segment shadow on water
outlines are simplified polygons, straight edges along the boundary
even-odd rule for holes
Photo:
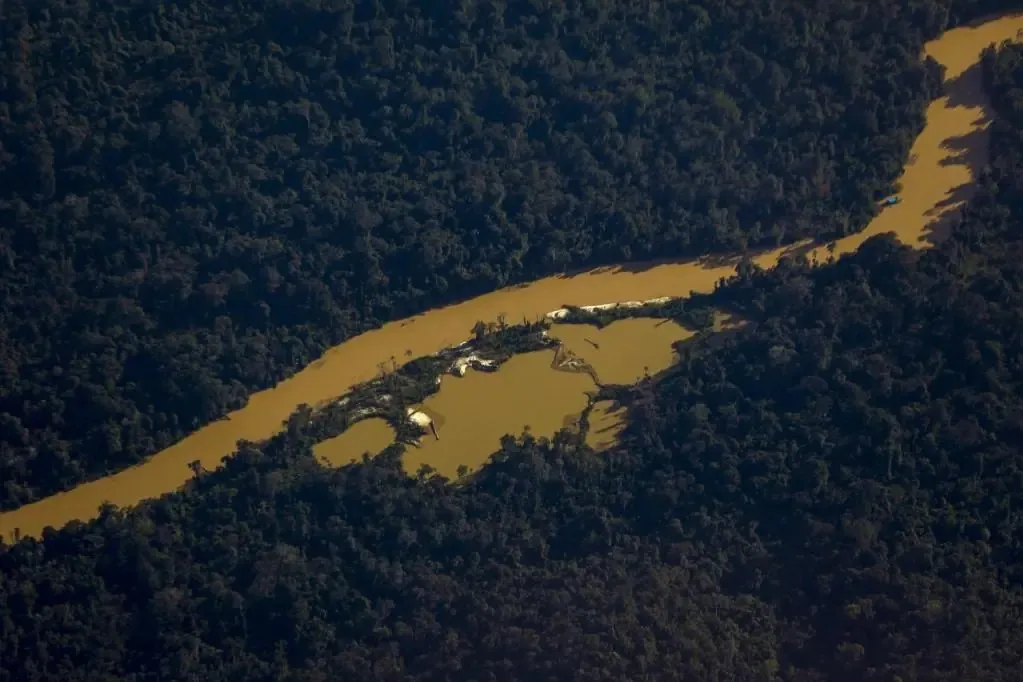
[[[961,166],[967,166],[972,171],[981,169],[986,161],[986,154],[979,154],[976,147],[983,146],[987,135],[986,127],[990,120],[985,117],[979,120],[977,124],[980,128],[964,135],[949,138],[942,143],[941,148],[949,152],[948,156],[939,162],[940,167]]]
[[[574,269],[554,276],[559,279],[587,276],[630,273],[637,274],[649,271],[660,267],[691,263],[697,264],[703,269],[714,270],[726,267],[736,267],[744,258],[755,259],[761,256],[775,252],[778,247],[768,247],[754,251],[711,254],[702,256],[672,257],[599,266]]]
[[[948,238],[952,232],[958,225],[961,218],[961,210],[965,203],[975,194],[976,186],[972,181],[962,184],[955,188],[940,202],[925,214],[930,220],[926,226],[919,240],[934,245]]]
[[[779,256],[779,261],[786,258],[797,259],[808,257],[813,250],[823,247],[826,242],[811,240],[792,244],[786,247]]]
[[[976,29],[981,27],[994,21],[1011,21],[1023,16],[1023,12],[1007,12],[1003,13],[993,13],[982,16],[958,25],[969,29]],[[1023,38],[1023,28],[1016,33],[1017,39]],[[953,26],[949,30],[957,27]]]
[[[665,258],[607,265],[603,265],[575,268],[553,276],[557,279],[567,279],[582,276],[590,276],[627,273],[642,273],[661,266],[689,262],[696,260],[692,257],[679,257],[675,258]]]
[[[973,122],[970,132],[943,140],[940,147],[949,154],[939,162],[939,166],[947,168],[959,166],[967,170],[970,179],[953,188],[943,199],[925,213],[928,220],[920,240],[934,245],[947,238],[959,223],[962,207],[976,192],[976,181],[989,158],[988,127],[992,119],[989,101],[984,88],[981,63],[977,62],[945,85],[948,109],[962,108],[978,110],[978,116]]]
[[[947,99],[947,108],[958,108],[962,107],[982,109],[986,116],[988,102],[984,88],[981,62],[978,60],[953,79],[946,81],[944,85],[944,95]]]
[[[777,254],[780,258],[807,255],[815,249],[824,247],[832,240],[803,240],[745,251],[709,254],[698,257],[673,257],[608,265],[578,268],[554,275],[557,280],[577,277],[629,273],[638,274],[660,267],[691,263],[705,270],[717,270],[727,268],[735,268],[744,260],[756,261],[761,258]]]
[[[736,267],[745,259],[754,260],[763,255],[771,253],[777,248],[764,248],[751,251],[735,253],[713,254],[707,255],[699,259],[699,263],[702,268],[712,270],[728,267]]]
[[[592,414],[586,439],[588,445],[596,451],[607,451],[615,446],[627,425],[627,419],[628,407],[622,401],[613,400],[608,403],[602,401],[597,403]]]

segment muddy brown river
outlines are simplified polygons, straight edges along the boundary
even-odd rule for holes
[[[588,373],[562,371],[556,368],[558,354],[553,349],[514,356],[495,373],[470,372],[464,377],[443,376],[441,390],[417,408],[431,418],[439,436],[425,435],[418,447],[407,449],[403,459],[404,468],[413,475],[425,464],[448,478],[457,479],[461,466],[472,472],[487,461],[505,434],[518,434],[526,430],[534,435],[550,437],[564,426],[573,426],[587,405],[589,393],[598,387]],[[554,325],[549,333],[573,354],[585,360],[603,384],[632,384],[647,374],[655,374],[674,363],[673,343],[690,337],[694,333],[668,320],[641,318],[621,320],[601,329],[588,325]],[[364,452],[377,453],[395,440],[392,428],[381,418],[362,421],[336,437],[318,444],[313,451],[323,462],[334,465],[356,461]],[[614,443],[608,434],[617,434],[619,425],[612,420],[623,416],[621,410],[608,415],[603,401],[595,406],[602,428],[591,431],[590,445],[599,450]],[[537,386],[543,386],[542,396],[537,396]]]
[[[198,459],[205,468],[215,468],[241,438],[256,442],[271,437],[300,403],[315,405],[346,393],[352,386],[375,377],[381,364],[432,354],[463,341],[478,320],[492,321],[502,314],[509,320],[535,319],[566,304],[581,305],[682,295],[712,290],[715,282],[734,273],[734,266],[713,267],[699,261],[657,264],[643,270],[604,268],[572,277],[558,276],[499,291],[387,325],[350,340],[328,351],[321,359],[271,389],[254,394],[247,405],[153,456],[145,463],[0,515],[0,536],[10,541],[16,528],[24,536],[39,536],[45,527],[94,518],[103,501],[124,507],[177,489],[193,475],[187,463]],[[893,231],[906,244],[923,247],[944,236],[963,202],[971,196],[974,180],[988,158],[990,112],[977,65],[981,51],[991,44],[1014,39],[1023,27],[1023,15],[1009,15],[952,30],[926,45],[926,52],[947,67],[948,95],[929,105],[926,126],[914,144],[901,181],[902,203],[883,210],[865,231],[838,241],[834,254],[849,253],[873,235]],[[405,467],[414,472],[423,462],[450,476],[462,465],[475,468],[496,448],[502,433],[520,433],[527,424],[536,435],[548,435],[579,414],[593,385],[590,376],[551,370],[552,351],[514,357],[499,372],[484,375],[470,372],[462,379],[446,377],[441,392],[427,400],[424,409],[442,417],[439,442],[425,437],[421,448],[409,450]],[[592,337],[596,329],[562,327],[553,332],[596,368],[603,382],[642,376],[644,366],[652,372],[671,362],[671,341],[686,334],[679,328],[646,328],[637,323],[611,326],[600,333],[611,339],[598,350],[578,336]],[[354,426],[349,435],[320,445],[316,453],[334,463],[344,463],[362,451],[378,451],[391,440],[390,429],[372,421]],[[612,442],[620,420],[609,404],[599,404],[593,415],[592,443],[599,447]],[[771,267],[781,255],[807,246],[798,243],[755,258],[760,267]],[[829,256],[823,249],[810,255],[823,262]]]

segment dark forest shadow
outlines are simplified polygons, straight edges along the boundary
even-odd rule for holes
[[[610,421],[610,423],[599,428],[594,428],[591,422],[589,428],[590,432],[594,434],[605,435],[609,435],[616,441],[622,430],[627,426],[628,412],[628,406],[620,400],[615,399],[611,401],[611,405],[604,411],[604,418]]]
[[[977,61],[952,80],[946,81],[944,85],[944,94],[948,99],[948,108],[967,107],[981,109],[988,111],[988,100],[984,87],[982,75],[982,62]]]
[[[559,279],[576,277],[584,275],[594,275],[628,273],[641,273],[661,266],[694,261],[696,258],[664,258],[622,263],[599,265],[572,269],[553,276]]]
[[[552,276],[559,279],[576,277],[583,275],[594,275],[628,273],[638,274],[663,266],[685,264],[696,264],[705,269],[712,270],[730,266],[734,267],[745,258],[755,259],[762,255],[769,254],[776,251],[778,247],[765,247],[753,251],[710,254],[697,257],[693,256],[685,257],[670,257],[604,265],[577,268]]]
[[[962,166],[968,170],[971,179],[951,190],[944,199],[926,213],[929,222],[925,225],[920,241],[935,244],[947,238],[959,222],[962,208],[976,191],[976,181],[989,159],[988,127],[992,119],[992,113],[983,81],[981,62],[976,62],[956,78],[944,84],[948,108],[964,107],[977,110],[978,116],[971,124],[975,127],[966,134],[947,138],[941,144],[941,148],[949,153],[948,157],[939,162],[942,167]]]
[[[775,253],[784,248],[782,255],[793,256],[799,253],[807,253],[826,244],[829,240],[818,240],[807,243],[803,241],[775,246],[758,248],[754,250],[711,254],[698,257],[671,257],[631,262],[577,268],[552,276],[558,279],[572,278],[584,275],[592,275],[630,273],[638,274],[667,265],[694,264],[706,270],[714,270],[729,267],[737,267],[739,263],[746,259],[754,261],[762,256]],[[528,286],[528,282],[515,287]]]
[[[702,268],[711,270],[728,267],[736,267],[745,259],[754,260],[763,255],[773,253],[779,247],[763,247],[753,250],[748,250],[744,252],[738,252],[714,254],[709,254],[699,259],[699,263]]]
[[[931,219],[926,226],[919,240],[934,245],[948,238],[959,223],[962,209],[967,201],[976,193],[976,183],[971,181],[954,188],[945,198],[925,214]]]
[[[950,153],[947,157],[940,161],[940,166],[944,167],[965,165],[972,168],[979,162],[986,163],[987,156],[986,151],[986,140],[988,119],[984,118],[976,122],[977,128],[963,135],[946,139],[941,145],[942,149]]]
[[[780,255],[779,260],[786,258],[798,259],[802,257],[809,257],[810,252],[821,247],[825,244],[819,241],[813,240],[814,241],[796,243],[786,246]]]

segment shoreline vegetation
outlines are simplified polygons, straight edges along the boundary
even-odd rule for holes
[[[715,260],[602,270],[573,277],[538,280],[526,286],[493,292],[454,307],[440,308],[353,338],[269,391],[250,395],[247,406],[175,443],[140,465],[75,487],[0,515],[0,532],[9,533],[12,528],[30,526],[36,532],[59,519],[88,518],[101,502],[115,498],[124,506],[166,492],[187,479],[188,462],[212,468],[241,441],[258,442],[268,438],[300,403],[317,404],[371,378],[373,367],[412,349],[412,356],[427,355],[458,341],[451,337],[466,324],[458,319],[480,320],[478,311],[488,306],[507,311],[509,318],[530,318],[546,308],[535,307],[546,296],[565,302],[564,289],[578,300],[610,300],[623,290],[629,299],[639,301],[685,291],[711,292],[720,279],[750,265],[772,267],[773,261],[803,254],[816,261],[823,250],[806,241],[746,258],[724,258],[715,271]],[[999,32],[1000,19],[974,27],[957,29],[930,44],[926,64],[942,64],[952,69],[944,86],[948,92],[929,106],[927,124],[914,144],[903,177],[903,201],[879,213],[873,200],[869,208],[874,217],[867,230],[839,239],[836,254],[852,251],[874,234],[911,228],[906,237],[917,247],[939,237],[973,190],[972,183],[987,153],[986,120],[969,112],[987,107],[981,99],[967,107],[960,103],[976,97],[983,85],[973,57],[958,53],[956,43]],[[940,129],[947,124],[970,140],[955,141],[954,150]],[[165,370],[155,375],[178,380],[178,373]],[[13,478],[4,484],[12,491],[18,485]],[[105,439],[117,434],[107,429]]]
[[[337,138],[315,107],[349,98],[377,115],[345,119],[350,165],[379,159],[381,172],[331,178],[380,213],[433,221],[430,240],[402,243],[420,228],[361,214],[358,251],[368,279],[347,324],[414,297],[400,280],[371,281],[397,261],[427,281],[470,252],[492,278],[506,275],[502,257],[533,263],[524,216],[555,215],[565,227],[558,249],[599,250],[602,236],[617,234],[637,248],[659,232],[629,191],[642,188],[649,217],[676,189],[687,208],[716,220],[772,190],[727,144],[745,133],[762,142],[781,179],[812,177],[815,158],[850,160],[844,179],[888,177],[906,131],[904,116],[933,83],[934,63],[916,70],[918,41],[958,24],[926,47],[948,76],[905,165],[900,197],[859,234],[837,240],[829,266],[826,247],[793,247],[739,259],[544,280],[395,323],[335,347],[307,368],[137,467],[0,516],[0,533],[23,524],[25,538],[0,548],[0,682],[328,682],[740,680],[744,682],[1015,682],[1023,649],[1023,84],[1023,46],[1000,42],[1021,36],[1023,13],[964,22],[1002,4],[989,2],[667,3],[607,7],[554,4],[403,7],[407,23],[386,25],[392,5],[356,5],[348,15],[318,3],[277,2],[242,12],[185,0],[156,12],[122,7],[112,27],[106,5],[32,6],[27,25],[15,0],[7,49],[16,75],[0,83],[45,124],[69,109],[49,95],[43,36],[60,34],[71,109],[93,99],[77,48],[157,66],[188,103],[254,103],[242,112],[170,106],[164,119],[177,138],[135,136],[131,117],[112,118],[90,138],[54,137],[54,174],[19,179],[44,191],[17,215],[56,203],[44,192],[73,180],[105,212],[109,273],[140,265],[116,249],[119,213],[87,188],[97,178],[64,174],[69,150],[103,134],[129,217],[132,182],[160,189],[144,206],[216,205],[220,216],[176,215],[175,249],[159,241],[158,221],[132,223],[129,233],[179,261],[205,253],[215,269],[246,261],[279,265],[276,294],[308,305],[226,322],[229,306],[258,297],[259,281],[208,321],[212,331],[177,350],[219,357],[155,367],[101,351],[110,320],[121,319],[117,349],[155,343],[141,331],[159,266],[120,282],[93,277],[88,292],[127,296],[81,338],[108,373],[107,408],[130,386],[130,401],[156,422],[167,402],[146,411],[147,386],[130,383],[146,369],[199,385],[183,402],[217,390],[188,368],[233,366],[247,358],[226,340],[256,326],[271,336],[276,315],[338,312],[324,291],[298,287],[311,272],[333,273],[330,243],[344,231],[318,232],[332,205],[315,199]],[[12,420],[0,403],[0,437],[41,444],[39,414],[96,421],[96,433],[129,439],[131,428],[110,432],[111,412],[63,412],[54,395],[82,407],[99,394],[74,362],[59,376],[43,360],[12,402],[31,397]],[[403,441],[348,465],[323,466],[315,446],[353,421],[369,443],[397,435],[381,417],[404,429]],[[41,261],[21,284],[52,279],[68,304],[92,247],[80,239],[60,271]],[[465,454],[497,430],[505,435],[485,466],[452,474],[456,458],[409,474],[405,465]],[[678,122],[678,134],[651,136],[642,113],[613,99],[638,74],[649,80],[629,99]],[[667,62],[734,96],[673,101]],[[184,160],[146,181],[147,166],[116,153],[169,144]],[[273,29],[266,52],[226,53],[219,21],[251,38]],[[529,180],[535,144],[550,144],[570,167]],[[592,188],[583,208],[558,214],[561,180],[575,178]],[[209,311],[199,302],[244,281],[237,275],[183,303],[185,326]],[[45,167],[46,144],[24,149],[12,137],[18,171]],[[409,166],[403,156],[416,139],[453,152]],[[634,137],[682,163],[637,164]],[[529,120],[553,101],[568,107],[569,126]],[[756,88],[752,102],[771,105],[771,76],[791,76],[778,106],[756,107],[738,87]],[[452,196],[478,232],[461,231],[436,197]],[[431,101],[432,95],[461,91],[472,76],[493,80],[463,100]],[[156,41],[133,53],[130,30],[141,15]],[[293,127],[266,113],[296,92],[312,96],[308,106],[281,106]],[[283,345],[292,364],[316,345],[297,333]],[[277,231],[289,256],[281,261],[257,241]],[[700,327],[677,335],[675,323],[627,318],[668,315]],[[521,162],[521,178],[499,185],[504,160]],[[515,253],[463,248],[462,239],[514,247]],[[19,255],[49,231],[16,232]],[[437,174],[438,166],[485,182],[463,186]],[[752,79],[758,50],[781,61]],[[69,349],[57,328],[39,357]],[[278,363],[276,350],[230,377]],[[220,177],[227,139],[239,164]],[[46,435],[74,442],[76,422]],[[689,167],[692,183],[669,183],[671,172]],[[100,85],[141,79],[107,71]],[[679,362],[660,373],[667,350],[673,342]],[[561,407],[586,403],[571,425]],[[90,68],[116,70],[117,59],[96,59]],[[11,381],[12,362],[0,362],[0,382]],[[75,224],[74,206],[50,218]],[[788,140],[802,125],[823,134]],[[416,74],[394,93],[394,73]],[[5,467],[28,462],[7,448]],[[74,308],[89,319],[95,297]],[[197,67],[216,78],[189,82]],[[852,191],[836,181],[834,202]],[[114,99],[142,92],[109,88]],[[644,333],[648,344],[618,345]],[[288,160],[297,147],[309,166]],[[179,29],[210,26],[200,37]]]
[[[628,407],[635,394],[635,384],[603,384],[594,369],[561,342],[547,335],[553,324],[591,325],[600,329],[622,320],[648,318],[675,323],[698,332],[695,336],[677,343],[674,349],[678,356],[691,362],[692,346],[706,340],[706,335],[721,333],[722,310],[716,305],[717,294],[694,294],[688,297],[660,297],[644,301],[625,301],[576,306],[566,305],[547,313],[535,322],[508,323],[502,316],[495,322],[478,321],[473,330],[473,337],[434,354],[413,359],[399,366],[394,358],[390,367],[381,364],[378,377],[355,387],[343,395],[315,408],[302,403],[289,417],[282,430],[292,429],[295,423],[302,423],[308,434],[318,443],[336,437],[364,419],[383,419],[395,432],[395,443],[387,448],[393,457],[409,446],[416,447],[423,436],[439,437],[431,420],[415,407],[441,389],[443,376],[462,377],[468,371],[495,372],[514,355],[545,350],[555,351],[550,367],[557,371],[586,373],[596,385],[578,421],[580,435],[584,438],[589,428],[589,417],[595,405],[603,401],[613,401],[615,410]],[[731,319],[727,325],[732,330],[745,324],[736,322],[733,315],[726,313]],[[722,278],[719,289],[729,286],[738,278]],[[645,376],[643,382],[656,381],[657,376]],[[201,468],[197,462],[189,466],[197,473]],[[671,371],[673,364],[660,373]]]
[[[405,446],[416,446],[420,438],[431,434],[429,418],[417,420],[414,406],[439,390],[444,375],[463,376],[467,370],[495,372],[513,355],[554,349],[553,370],[589,373],[596,387],[577,423],[583,437],[589,427],[588,418],[597,402],[612,401],[614,411],[630,405],[638,396],[646,394],[657,377],[647,376],[638,384],[602,384],[593,369],[560,342],[547,336],[552,324],[591,325],[599,329],[625,319],[648,318],[671,321],[699,333],[675,346],[682,364],[691,364],[699,343],[708,348],[723,346],[722,340],[707,345],[708,336],[721,333],[722,314],[732,318],[724,325],[732,332],[744,327],[749,319],[736,320],[737,309],[747,316],[760,306],[735,306],[728,312],[729,304],[739,297],[733,293],[748,288],[754,280],[765,282],[772,277],[747,253],[725,257],[736,264],[736,273],[718,280],[712,293],[692,293],[688,296],[664,296],[641,301],[621,301],[583,305],[565,304],[531,322],[508,324],[502,315],[494,322],[478,321],[473,330],[473,337],[430,355],[416,358],[399,367],[393,359],[391,368],[380,367],[379,377],[359,385],[323,407],[299,406],[288,419],[284,431],[292,430],[297,422],[317,442],[339,435],[362,419],[383,418],[396,432],[396,442],[385,450],[389,457],[399,457]],[[825,266],[817,260],[820,248],[827,248],[827,265],[834,265],[834,241],[801,243],[788,258],[788,267],[800,268]],[[1010,39],[998,44],[999,50],[1014,43]],[[674,364],[660,374],[678,371]],[[895,184],[889,189],[897,194],[902,188]],[[1023,28],[1015,36],[1023,37]]]
[[[0,289],[5,296],[0,325],[6,331],[0,408],[11,445],[0,459],[0,509],[13,509],[149,460],[205,426],[237,412],[255,393],[279,386],[331,348],[401,319],[516,284],[625,261],[630,272],[657,258],[681,259],[855,234],[876,215],[876,201],[892,192],[942,82],[938,59],[920,54],[925,41],[1000,3],[959,0],[904,8],[856,0],[815,8],[789,0],[756,9],[721,2],[592,13],[578,5],[557,12],[543,5],[487,6],[476,16],[448,6],[427,11],[389,4],[377,13],[303,0],[282,0],[260,9],[190,0],[179,10],[126,10],[106,0],[88,5],[14,0],[4,4],[3,41],[5,127],[0,166]],[[685,293],[655,289],[629,298]],[[604,291],[577,303],[615,299]]]

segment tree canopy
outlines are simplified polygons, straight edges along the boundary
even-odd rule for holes
[[[1023,244],[1017,227],[1023,216],[1023,47],[1006,47],[984,55],[985,81],[998,108],[990,166],[949,242],[921,254],[883,235],[829,267],[813,268],[797,257],[766,273],[749,267],[715,294],[717,303],[743,313],[750,323],[729,335],[702,336],[682,349],[689,359],[656,381],[643,381],[628,397],[632,417],[620,448],[598,457],[570,430],[549,439],[510,437],[476,477],[457,487],[440,478],[411,479],[399,469],[400,448],[342,469],[322,469],[311,457],[312,436],[298,423],[264,444],[246,444],[221,469],[198,477],[186,490],[126,511],[107,508],[99,519],[0,548],[0,680],[288,680],[749,680],[890,682],[1018,679],[1023,647],[1023,363]]]
[[[997,0],[882,3],[867,0],[626,3],[489,2],[469,4],[300,0],[153,3],[8,0],[0,11],[0,293],[0,420],[0,508],[11,508],[137,462],[244,403],[250,392],[273,385],[334,344],[388,320],[505,285],[580,266],[669,255],[686,256],[860,230],[896,177],[941,80],[936,63],[917,59],[923,42],[946,27],[1006,4]]]

